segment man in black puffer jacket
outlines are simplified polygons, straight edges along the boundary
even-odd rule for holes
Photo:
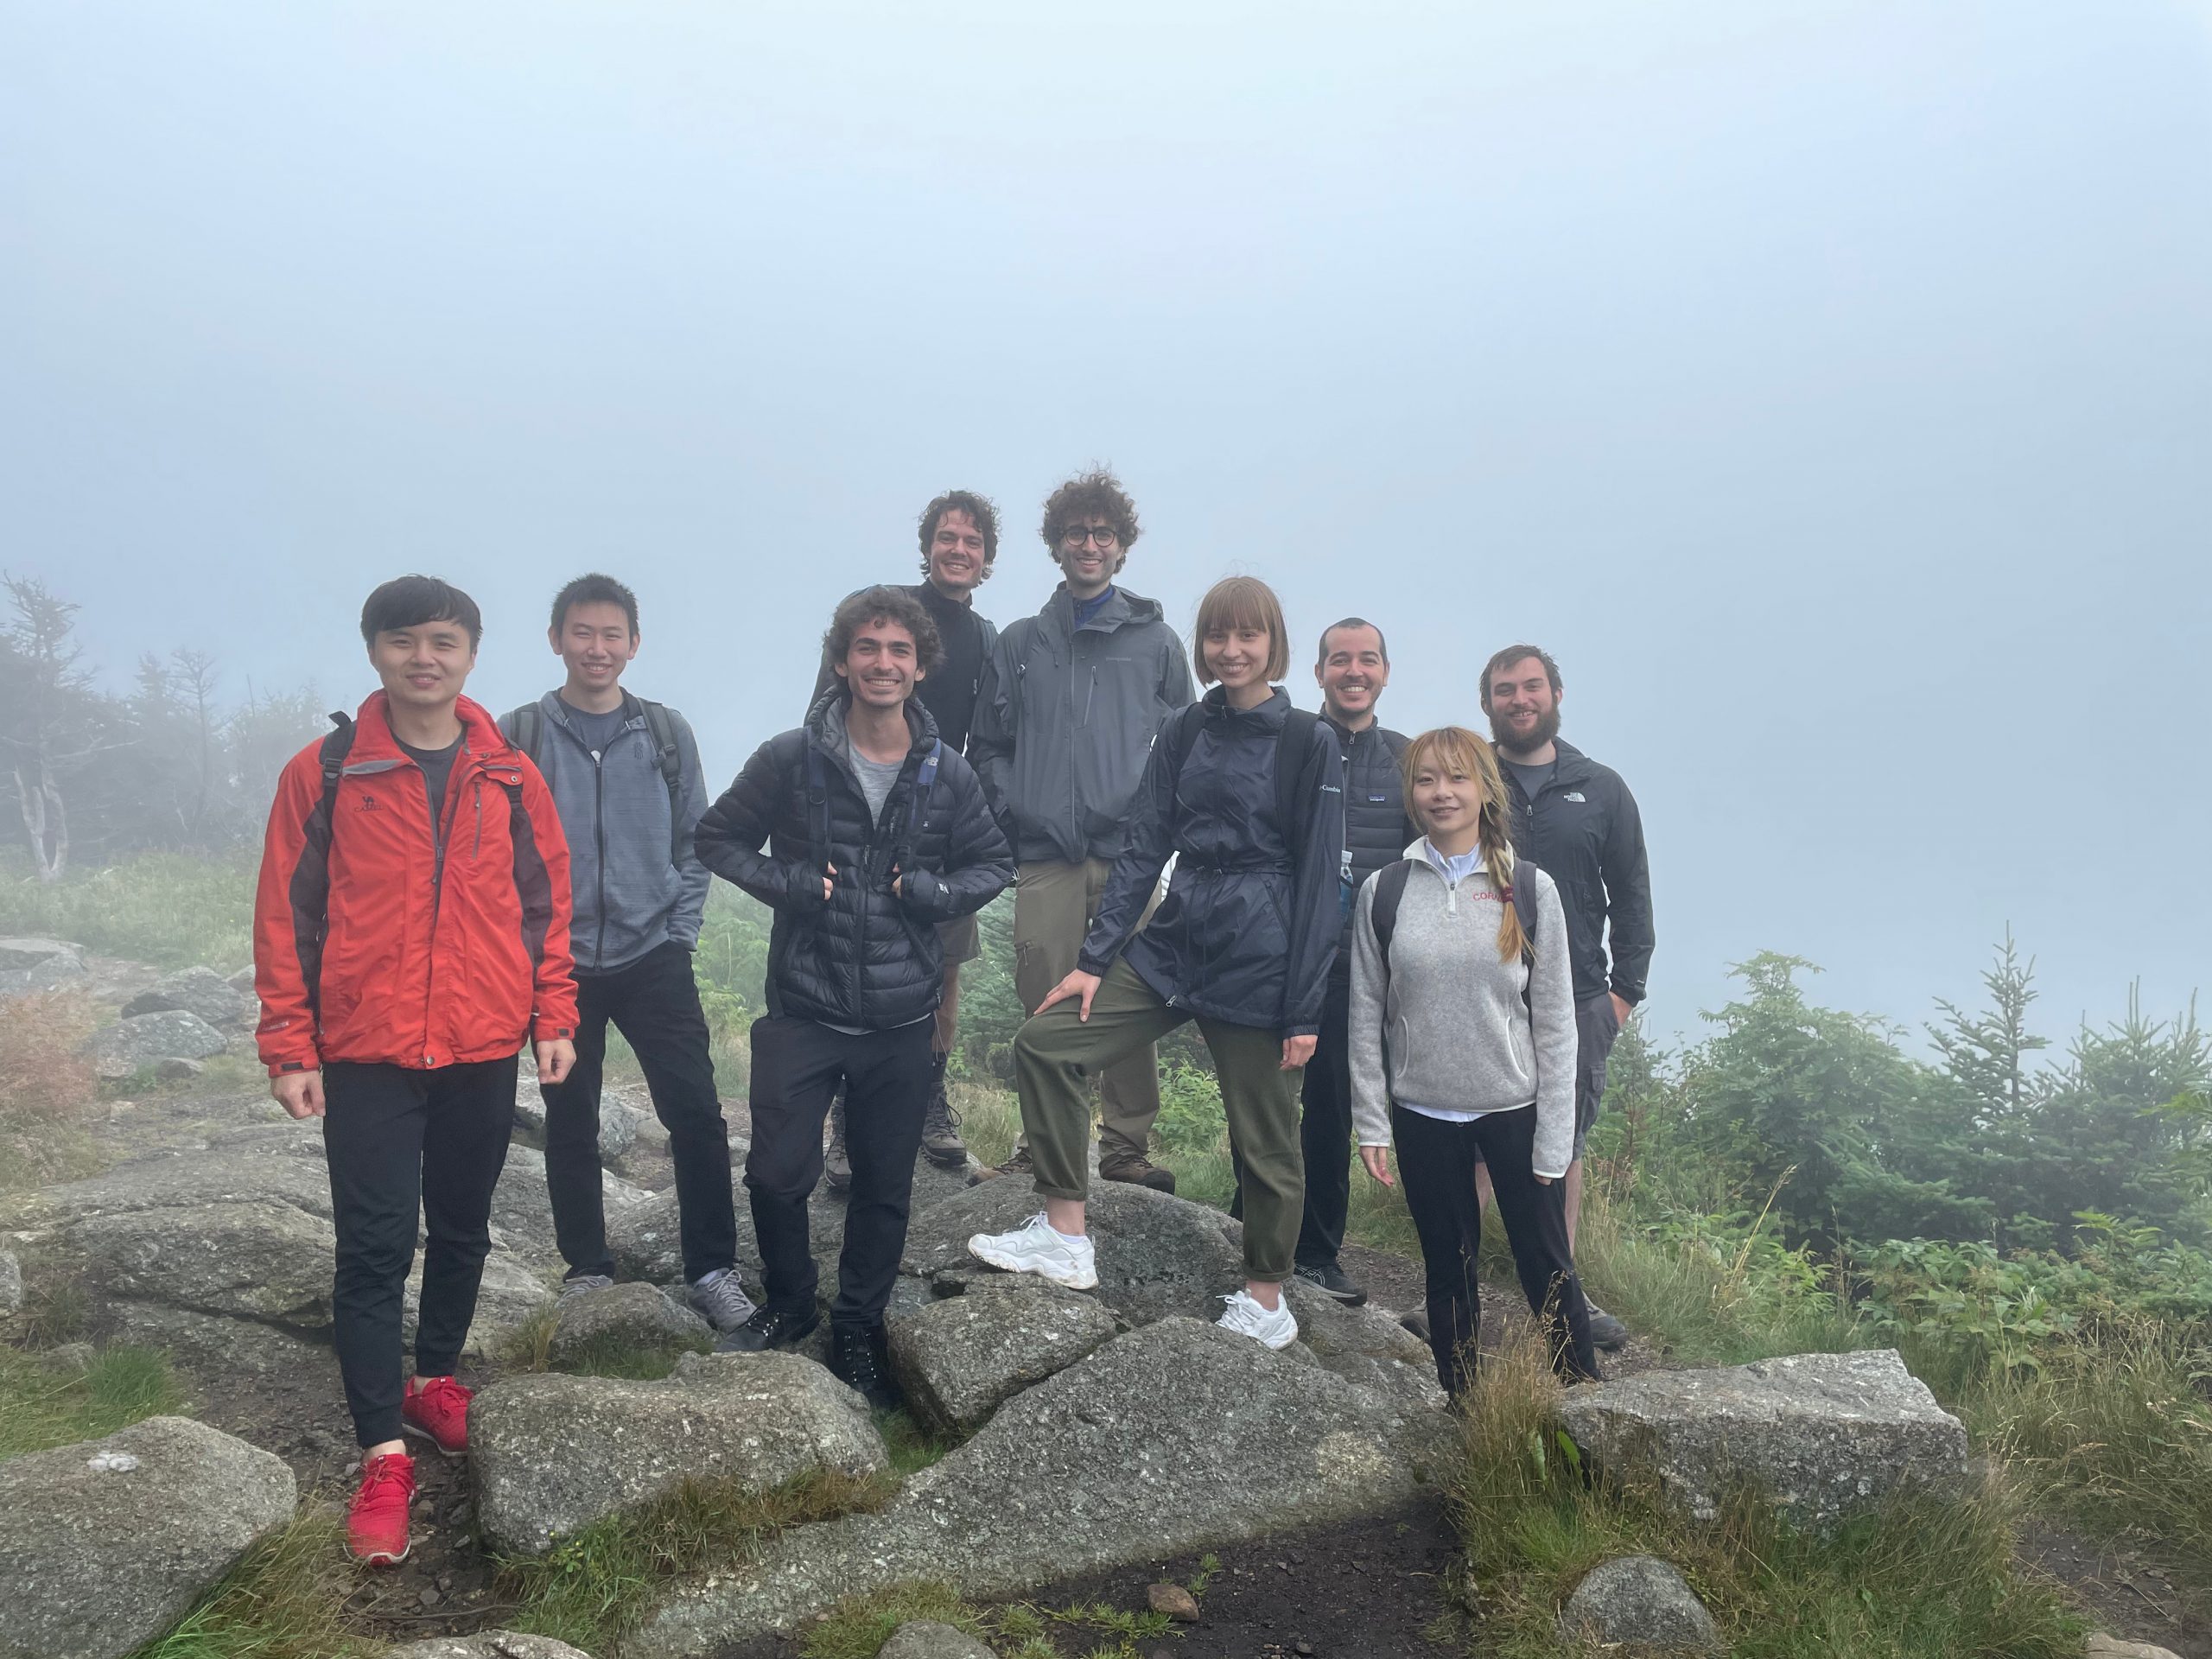
[[[1314,674],[1323,698],[1323,716],[1336,735],[1343,769],[1345,848],[1341,884],[1348,902],[1370,875],[1400,859],[1418,834],[1405,813],[1400,760],[1408,740],[1379,725],[1375,709],[1390,674],[1386,643],[1379,627],[1355,615],[1331,626],[1321,636]],[[1366,1291],[1344,1274],[1338,1261],[1349,1205],[1352,1103],[1348,1046],[1351,903],[1345,903],[1344,933],[1329,982],[1315,1054],[1305,1071],[1301,1091],[1301,1146],[1306,1171],[1305,1204],[1296,1254],[1296,1275],[1338,1300],[1355,1306],[1365,1302]]]
[[[700,823],[695,841],[702,862],[773,909],[765,1014],[752,1027],[752,1141],[745,1177],[766,1282],[764,1306],[723,1347],[743,1351],[792,1344],[818,1324],[806,1204],[823,1172],[823,1126],[833,1092],[844,1084],[852,1185],[832,1320],[832,1370],[880,1407],[897,1402],[884,1349],[882,1320],[906,1236],[912,1175],[931,1078],[931,1034],[943,982],[939,925],[978,911],[1014,880],[1013,861],[972,770],[939,739],[934,721],[912,692],[942,653],[934,623],[911,593],[878,586],[840,604],[825,642],[841,683],[815,702],[804,726],[766,742]]]

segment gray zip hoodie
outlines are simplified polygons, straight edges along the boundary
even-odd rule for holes
[[[1550,877],[1526,864],[1516,878],[1536,882],[1539,918],[1532,944],[1534,964],[1500,961],[1497,941],[1505,904],[1481,868],[1455,886],[1430,861],[1425,837],[1408,847],[1403,857],[1412,864],[1386,962],[1371,919],[1377,879],[1370,875],[1358,893],[1353,921],[1349,1041],[1355,1128],[1360,1146],[1389,1144],[1389,1106],[1393,1099],[1440,1110],[1475,1114],[1537,1107],[1532,1164],[1535,1174],[1563,1177],[1573,1154],[1577,1035],[1572,968],[1561,901]]]
[[[680,760],[680,837],[672,837],[670,795],[643,709],[626,692],[626,721],[598,758],[584,746],[556,690],[537,702],[543,718],[543,753],[533,758],[550,790],[570,851],[571,944],[578,972],[605,973],[629,965],[670,940],[690,950],[696,947],[710,876],[692,849],[692,836],[708,803],[696,738],[682,715],[668,710]],[[516,734],[512,712],[499,722],[511,742]]]

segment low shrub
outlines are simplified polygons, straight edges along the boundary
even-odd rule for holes
[[[97,1083],[91,1063],[79,1052],[95,1027],[92,1004],[79,992],[48,992],[0,1000],[0,1190],[23,1189],[92,1173],[99,1160],[78,1122],[97,1098]]]

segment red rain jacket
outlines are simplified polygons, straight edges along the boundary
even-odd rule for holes
[[[509,1058],[528,1039],[573,1038],[578,1017],[569,942],[569,852],[550,792],[532,763],[505,740],[488,712],[464,696],[455,707],[464,731],[443,799],[443,824],[433,830],[423,772],[392,738],[381,690],[363,703],[334,796],[334,813],[326,814],[321,741],[300,751],[282,772],[268,825],[255,906],[255,978],[262,1010],[257,1041],[270,1074],[315,1069],[326,1061],[380,1063],[421,1069]]]

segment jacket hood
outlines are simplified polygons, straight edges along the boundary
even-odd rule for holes
[[[803,728],[810,743],[843,761],[847,741],[846,710],[851,698],[842,681],[823,692],[810,708]],[[904,704],[911,739],[909,750],[924,749],[938,741],[939,734],[936,721],[918,696],[910,696]]]
[[[1135,594],[1116,583],[1097,614],[1085,626],[1093,628],[1113,628],[1126,624],[1163,620],[1164,610],[1158,601]],[[1053,621],[1065,634],[1075,632],[1073,601],[1064,581],[1048,599],[1039,614]]]
[[[465,694],[457,699],[454,711],[462,726],[464,754],[472,764],[491,763],[512,767],[521,757],[501,732],[493,715]],[[379,689],[360,704],[355,715],[355,737],[349,756],[349,767],[370,761],[398,761],[404,757],[390,726],[388,694]]]

